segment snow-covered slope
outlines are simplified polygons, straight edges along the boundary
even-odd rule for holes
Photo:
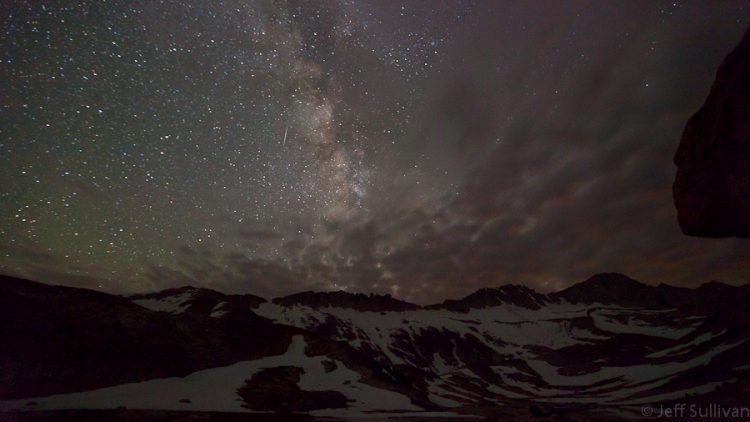
[[[312,412],[319,416],[376,416],[380,413],[397,411],[425,415],[424,410],[412,404],[407,396],[362,383],[358,373],[346,367],[344,362],[327,359],[324,355],[311,357],[305,354],[305,341],[302,335],[294,336],[286,353],[255,360],[239,362],[229,366],[199,371],[182,378],[175,377],[109,387],[91,391],[56,395],[32,400],[34,410],[65,409],[112,409],[120,407],[131,409],[158,409],[192,411],[235,412],[252,412],[237,393],[247,380],[262,369],[286,366],[299,367],[304,371],[298,385],[303,391],[338,391],[347,398],[349,404],[346,409],[324,409]],[[29,399],[0,402],[0,410],[28,409]]]
[[[649,403],[663,397],[680,375],[705,369],[716,357],[745,344],[744,339],[731,339],[726,333],[701,330],[702,323],[694,316],[686,318],[676,309],[643,309],[597,304],[573,304],[560,301],[535,310],[508,304],[458,313],[443,309],[396,312],[360,312],[342,308],[283,307],[269,302],[261,305],[254,311],[279,323],[326,334],[332,339],[345,341],[361,351],[374,351],[384,365],[418,367],[428,372],[430,400],[437,405],[452,408],[469,405],[479,401],[500,403],[519,398],[548,403],[587,403],[612,404]],[[695,378],[684,391],[709,391],[720,385]],[[567,353],[572,350],[582,350],[600,358],[592,361]],[[626,341],[632,349],[623,356]],[[730,383],[737,380],[730,378],[723,381]]]

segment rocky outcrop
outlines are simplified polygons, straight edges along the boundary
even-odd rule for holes
[[[326,292],[316,292],[308,291],[274,299],[274,303],[286,306],[291,306],[295,305],[308,306],[315,309],[328,307],[345,308],[353,309],[359,311],[379,312],[392,311],[407,311],[419,309],[418,305],[398,300],[388,295],[354,293],[350,293],[342,291]]]
[[[673,187],[673,194],[681,230],[688,235],[706,237],[750,237],[750,30],[745,35],[738,46],[727,56],[719,68],[716,79],[704,104],[687,123],[674,160],[678,170]]]
[[[333,408],[342,408],[347,406],[347,397],[336,391],[309,391],[301,389],[298,384],[304,370],[298,367],[288,366],[269,368],[262,370],[246,381],[245,385],[238,390],[238,394],[245,402],[245,407],[255,410],[268,411],[283,413],[301,412],[320,409]]]

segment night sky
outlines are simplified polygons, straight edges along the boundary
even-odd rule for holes
[[[0,8],[0,272],[40,281],[125,293],[188,285],[272,297],[310,289],[386,293],[421,304],[463,296],[481,287],[520,282],[542,291],[557,290],[599,272],[622,272],[645,282],[692,286],[714,279],[736,284],[750,281],[750,240],[687,238],[680,233],[670,191],[676,169],[671,161],[685,123],[704,101],[718,66],[750,24],[750,6],[746,1],[658,2],[521,2],[352,1],[319,3],[287,1],[148,1],[37,2],[5,1]]]

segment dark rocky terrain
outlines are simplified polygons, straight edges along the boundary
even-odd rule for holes
[[[291,366],[284,366],[265,369],[260,371],[247,380],[237,393],[245,402],[245,407],[251,409],[281,413],[303,412],[320,409],[335,408],[343,408],[347,406],[348,398],[337,391],[314,391],[302,390],[298,385],[303,372],[302,368]]]
[[[287,306],[302,304],[315,308],[334,306],[344,307],[361,311],[401,311],[414,310],[420,308],[417,305],[395,299],[388,295],[378,295],[352,294],[341,291],[335,292],[311,292],[309,291],[274,299],[273,302],[279,304]]]

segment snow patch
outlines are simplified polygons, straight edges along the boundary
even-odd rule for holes
[[[223,309],[227,304],[227,302],[220,302],[219,304],[215,305],[210,314],[210,317],[215,318],[219,318],[227,314],[229,310]]]
[[[189,306],[188,302],[194,298],[194,291],[190,290],[176,295],[158,299],[150,298],[133,300],[134,303],[150,310],[158,312],[166,312],[172,314],[182,314]]]

